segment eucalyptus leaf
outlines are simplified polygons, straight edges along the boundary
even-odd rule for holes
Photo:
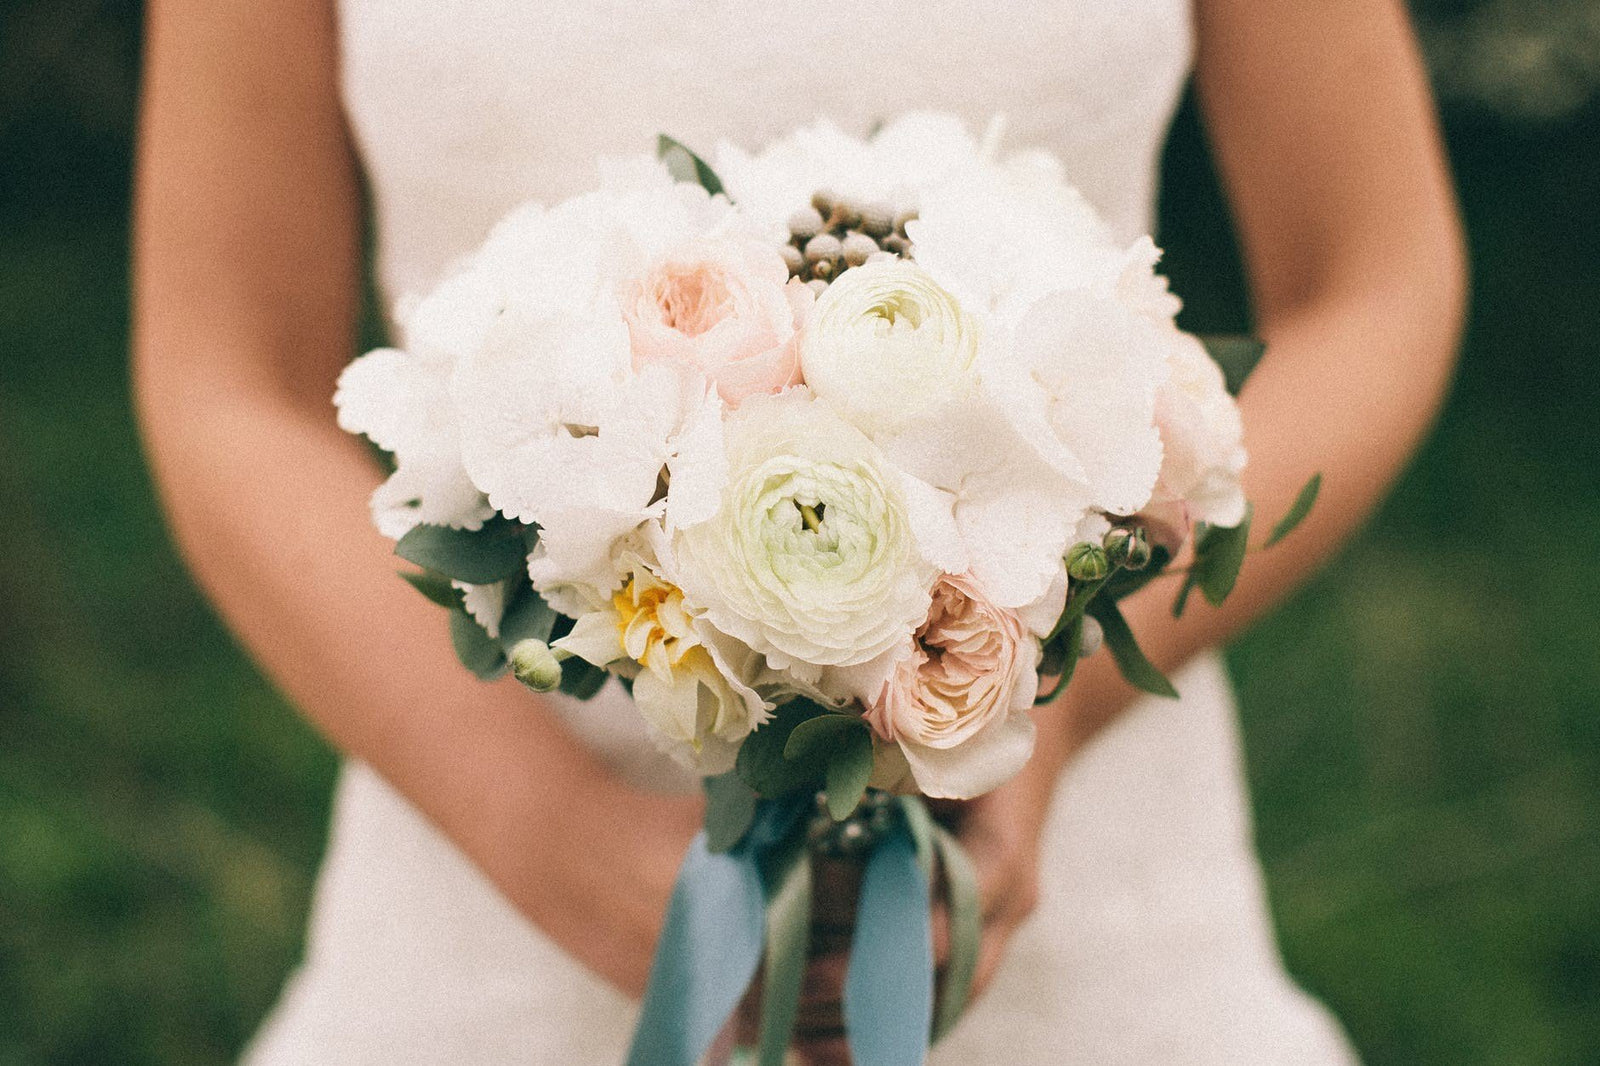
[[[536,639],[549,643],[556,618],[556,613],[537,591],[523,581],[502,616],[500,624],[500,644],[508,651],[523,639]]]
[[[1155,695],[1176,699],[1179,694],[1171,683],[1148,659],[1139,647],[1133,634],[1116,603],[1108,598],[1098,600],[1090,606],[1089,612],[1102,625],[1104,640],[1124,678],[1138,689]]]
[[[450,633],[453,646],[458,658],[465,667],[482,680],[491,680],[501,675],[506,668],[506,661],[499,644],[462,607],[450,611]]]
[[[1055,659],[1051,657],[1050,662],[1057,674],[1057,680],[1048,691],[1037,694],[1034,702],[1036,706],[1051,702],[1063,692],[1074,674],[1082,644],[1083,619],[1081,615],[1069,624],[1069,628],[1051,644],[1060,646],[1061,652],[1058,666]],[[1045,671],[1043,662],[1040,671]]]
[[[774,798],[816,784],[823,774],[824,765],[819,759],[792,760],[785,758],[785,749],[791,734],[802,722],[831,713],[817,704],[804,698],[788,701],[777,708],[772,719],[751,732],[739,749],[736,761],[736,771],[742,780],[760,796]]]
[[[560,691],[567,695],[580,700],[587,700],[593,697],[599,692],[611,675],[605,670],[577,657],[571,657],[562,662],[562,677],[559,687]]]
[[[1262,548],[1270,548],[1288,536],[1307,516],[1316,502],[1322,483],[1322,476],[1320,472],[1313,475],[1300,490],[1289,510],[1273,528]]]
[[[843,821],[855,811],[866,791],[873,771],[874,751],[870,730],[863,728],[845,733],[841,739],[843,743],[828,755],[826,775],[826,801],[830,814],[835,821]]]
[[[756,812],[757,796],[735,771],[704,779],[703,786],[707,800],[705,823],[708,849],[714,853],[727,852],[740,843],[752,823]]]
[[[508,578],[523,569],[526,553],[520,525],[501,519],[488,521],[482,529],[476,531],[426,524],[416,526],[402,537],[395,547],[395,553],[406,560],[450,578],[471,584],[486,585]]]
[[[461,593],[451,583],[449,578],[434,571],[425,570],[420,572],[410,571],[398,571],[399,575],[426,598],[437,605],[452,609],[461,605]]]
[[[953,1028],[967,1005],[981,947],[982,927],[981,900],[976,871],[970,859],[954,836],[942,827],[935,827],[934,837],[944,875],[950,935],[944,980],[938,996],[931,1039],[936,1043]]]
[[[676,181],[700,184],[712,197],[724,191],[723,183],[709,165],[696,154],[680,142],[665,134],[659,134],[657,144],[657,154]]]
[[[1248,539],[1252,518],[1251,508],[1247,505],[1244,519],[1235,527],[1210,526],[1197,544],[1193,566],[1193,578],[1208,602],[1215,606],[1221,605],[1234,588],[1248,548]]]
[[[1239,335],[1211,335],[1198,337],[1207,352],[1223,371],[1227,389],[1234,396],[1238,395],[1248,377],[1265,353],[1265,344],[1256,338]]]

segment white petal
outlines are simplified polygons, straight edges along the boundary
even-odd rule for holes
[[[498,582],[486,585],[473,585],[458,581],[452,581],[452,586],[463,592],[463,607],[485,630],[491,638],[498,639],[500,622],[506,606],[507,582]]]
[[[552,646],[566,651],[596,666],[605,667],[624,656],[619,627],[620,616],[615,611],[594,611],[579,616],[568,634],[554,642]]]
[[[936,488],[917,478],[902,472],[902,483],[909,521],[923,557],[932,565],[947,573],[964,573],[970,567],[970,557],[955,518],[956,497],[952,493]]]

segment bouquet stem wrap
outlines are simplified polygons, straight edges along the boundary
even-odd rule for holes
[[[760,801],[750,828],[741,841],[723,854],[710,851],[705,832],[693,840],[676,882],[650,975],[627,1066],[697,1066],[737,1008],[765,957],[757,1063],[780,1066],[793,1032],[807,961],[812,910],[812,854],[806,832],[809,796]],[[949,1030],[964,1008],[976,963],[980,924],[976,883],[970,862],[949,833],[934,822],[919,797],[899,797],[899,814],[866,854],[844,992],[844,1012],[852,1060],[859,1066],[920,1066],[929,1045]],[[931,912],[936,855],[943,872],[951,922],[951,951],[936,1004]]]

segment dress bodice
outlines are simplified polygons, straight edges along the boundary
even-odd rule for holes
[[[380,286],[388,298],[429,287],[449,261],[473,248],[506,210],[530,198],[551,203],[593,186],[596,157],[648,150],[662,131],[706,152],[721,138],[754,149],[794,127],[826,115],[848,132],[865,133],[877,121],[914,108],[953,111],[977,134],[997,112],[1008,118],[1006,145],[1049,149],[1061,155],[1070,179],[1128,237],[1148,229],[1159,149],[1191,57],[1189,0],[1051,0],[1042,4],[975,0],[588,0],[546,5],[519,0],[340,0],[344,98],[375,198]]]

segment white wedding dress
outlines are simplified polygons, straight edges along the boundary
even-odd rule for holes
[[[1057,151],[1075,182],[1128,237],[1149,229],[1158,151],[1188,67],[1192,41],[1187,0],[1056,0],[1035,4],[942,0],[341,0],[345,102],[375,194],[380,282],[387,299],[425,289],[519,200],[558,200],[590,186],[597,155],[649,150],[658,131],[709,150],[721,137],[752,147],[824,114],[856,133],[904,109],[954,110],[979,131],[995,112],[1009,116],[1007,143]],[[1176,677],[1182,702],[1146,701],[1130,711],[1073,764],[1059,789],[1042,859],[1042,900],[989,992],[929,1061],[950,1066],[1092,1064],[1098,1066],[1338,1066],[1355,1060],[1334,1020],[1287,979],[1276,950],[1253,846],[1231,693],[1218,659],[1204,656]],[[248,1054],[249,1066],[616,1064],[624,1057],[635,1006],[562,953],[511,908],[451,844],[366,766],[347,764],[339,787],[328,853],[315,898],[306,959]],[[589,704],[561,703],[568,724],[636,783],[669,790],[694,784],[654,752],[626,697],[615,687]]]

